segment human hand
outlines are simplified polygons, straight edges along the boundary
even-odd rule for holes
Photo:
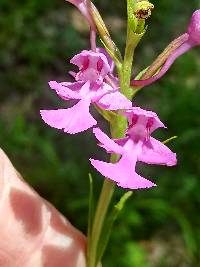
[[[49,203],[38,195],[20,176],[13,166],[4,152],[0,148],[0,266],[3,267],[86,267],[85,257],[86,245],[86,238],[76,229]]]

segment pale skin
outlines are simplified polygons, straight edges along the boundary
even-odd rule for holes
[[[0,267],[57,267],[86,267],[86,261],[85,257],[86,247],[86,237],[76,229],[50,204],[42,198],[26,183],[13,166],[3,150],[0,149]]]

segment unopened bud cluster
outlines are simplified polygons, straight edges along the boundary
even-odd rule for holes
[[[138,19],[146,19],[150,17],[151,15],[152,10],[154,9],[154,5],[152,4],[148,1],[140,1],[136,3],[136,8],[134,12],[135,17]]]

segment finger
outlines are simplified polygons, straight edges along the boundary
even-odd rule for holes
[[[0,148],[0,266],[5,267],[86,267],[85,256],[86,242],[85,237],[68,222],[53,206],[43,199],[30,187],[26,183],[19,175],[3,151]]]

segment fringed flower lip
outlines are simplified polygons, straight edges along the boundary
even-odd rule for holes
[[[94,104],[105,110],[113,110],[126,109],[132,107],[132,102],[119,92],[119,87],[113,87],[106,82],[106,78],[108,74],[112,74],[112,66],[111,62],[108,62],[106,55],[102,53],[84,50],[72,58],[70,62],[78,67],[80,71],[71,73],[76,80],[73,82],[64,82],[50,81],[49,84],[50,88],[54,90],[60,98],[67,101],[73,99],[78,101],[75,105],[67,109],[45,110],[40,111],[43,120],[50,126],[62,130],[67,133],[74,134],[87,130],[97,124],[97,122],[90,113],[89,109],[91,104]]]
[[[166,60],[162,67],[160,69],[157,74],[156,74],[152,77],[146,79],[136,80],[132,80],[131,82],[131,86],[137,86],[141,87],[149,85],[153,83],[164,76],[176,59],[194,47],[200,45],[200,9],[199,9],[194,12],[192,16],[186,33],[182,35],[183,38],[180,38],[181,36],[176,39],[174,40],[180,40],[180,45],[174,50],[172,52]]]
[[[144,110],[138,107],[134,107],[123,113],[128,119],[129,125],[126,132],[126,137],[119,139],[111,139],[98,128],[94,128],[93,132],[100,143],[100,146],[105,149],[109,153],[113,153],[121,155],[121,157],[117,163],[109,163],[93,159],[89,159],[94,168],[98,170],[102,175],[115,182],[120,187],[131,189],[141,189],[156,186],[153,182],[139,175],[135,170],[137,161],[140,161],[149,164],[156,164],[160,165],[173,166],[177,164],[176,155],[168,147],[161,142],[151,136],[152,132],[161,127],[166,128],[162,122],[161,122],[156,113]]]

